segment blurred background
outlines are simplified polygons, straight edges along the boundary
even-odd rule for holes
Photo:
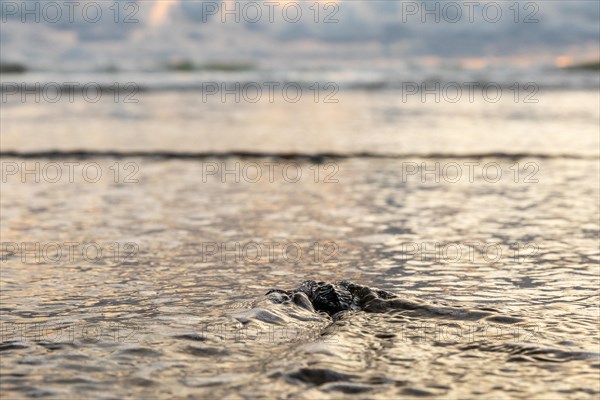
[[[599,4],[594,1],[486,1],[472,2],[432,1],[286,1],[268,2],[151,0],[145,1],[86,1],[76,4],[47,1],[2,2],[2,150],[105,149],[156,151],[180,151],[365,152],[409,154],[489,152],[578,153],[595,154],[599,144],[596,124],[598,117]]]

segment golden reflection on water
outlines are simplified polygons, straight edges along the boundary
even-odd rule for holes
[[[256,104],[241,99],[238,103],[230,93],[223,103],[220,94],[207,97],[196,91],[170,92],[141,92],[137,94],[138,103],[115,103],[111,96],[103,96],[98,103],[75,102],[39,103],[31,102],[21,103],[18,96],[12,96],[3,108],[1,145],[3,150],[29,151],[54,149],[67,150],[74,149],[168,151],[228,151],[235,150],[269,152],[378,152],[400,154],[468,154],[489,153],[582,154],[596,156],[600,141],[597,130],[597,122],[600,118],[600,99],[596,91],[559,91],[541,90],[533,95],[529,92],[520,92],[516,103],[514,90],[504,89],[498,102],[490,102],[478,91],[470,99],[467,91],[457,103],[448,102],[441,94],[439,103],[430,95],[424,101],[420,95],[407,95],[401,91],[367,91],[341,90],[328,99],[338,103],[325,103],[327,93],[323,92],[315,103],[314,91],[305,89],[297,103],[286,102],[281,93],[274,95],[271,102],[265,92]]]
[[[128,159],[139,167],[138,183],[114,182],[110,167],[125,160],[99,159],[76,161],[98,163],[107,174],[98,182],[22,183],[19,175],[2,184],[2,243],[93,243],[104,249],[103,257],[84,258],[78,250],[72,260],[22,262],[20,253],[2,251],[2,391],[9,397],[52,395],[56,397],[212,397],[387,398],[431,396],[442,398],[503,397],[521,398],[596,398],[599,392],[598,267],[599,170],[597,160],[573,159],[360,159],[336,160],[338,183],[315,182],[314,171],[325,166],[300,161],[232,158],[195,160]],[[402,300],[419,301],[431,307],[455,308],[456,314],[436,315],[418,310],[378,313],[348,312],[335,321],[290,304],[274,304],[262,296],[270,288],[292,289],[305,279],[347,279],[395,292]],[[493,184],[477,175],[475,181],[423,180],[419,174],[401,178],[407,164],[469,162],[500,164],[506,177]],[[204,176],[208,162],[228,166],[270,162],[299,165],[304,175],[297,183],[263,177],[258,183],[223,181],[219,175]],[[264,256],[257,262],[208,255],[206,243],[249,243],[296,243],[306,251],[300,259]],[[437,245],[474,243],[496,244],[503,252],[498,260],[480,252],[454,260],[444,254],[427,253]],[[537,183],[514,182],[514,164],[530,162],[538,166]],[[335,259],[313,258],[314,242],[337,244]],[[112,253],[115,244],[135,243],[135,251]],[[406,245],[430,246],[421,254]],[[494,317],[476,318],[477,312],[491,313]]]

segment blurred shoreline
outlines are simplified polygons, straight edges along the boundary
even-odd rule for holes
[[[287,69],[269,69],[257,68],[249,64],[211,64],[201,67],[140,71],[109,69],[94,71],[48,71],[23,69],[20,73],[0,73],[1,90],[6,91],[9,84],[12,91],[15,83],[18,90],[34,91],[37,85],[42,87],[47,84],[57,85],[64,88],[77,85],[82,86],[92,83],[103,89],[108,90],[118,84],[134,83],[139,91],[196,91],[207,90],[207,85],[224,84],[227,90],[236,90],[235,85],[239,85],[243,89],[247,85],[274,83],[281,85],[296,84],[306,89],[317,84],[333,83],[340,89],[367,90],[401,90],[407,87],[436,84],[480,88],[492,84],[507,89],[517,84],[532,84],[541,89],[582,89],[597,90],[600,86],[600,75],[596,69],[583,67],[597,64],[591,63],[580,67],[557,68],[548,66],[527,68],[501,68],[469,69],[450,67],[424,67],[408,66],[397,68],[382,68],[360,69],[353,68]]]

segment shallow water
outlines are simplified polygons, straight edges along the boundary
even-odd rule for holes
[[[180,398],[190,396],[200,398],[406,398],[430,396],[441,398],[597,398],[600,393],[599,266],[599,168],[597,159],[551,158],[460,158],[343,159],[314,164],[301,160],[224,158],[196,160],[130,159],[3,159],[3,163],[56,162],[97,163],[104,176],[95,183],[85,181],[77,168],[73,181],[23,183],[20,175],[10,176],[2,186],[2,390],[5,397],[52,396],[59,398]],[[292,304],[275,304],[264,295],[269,288],[292,289],[306,279],[330,281],[344,279],[393,292],[402,300],[421,304],[420,308],[344,312],[334,317],[313,313]],[[265,172],[257,182],[209,173],[213,167],[234,169],[237,162],[241,168],[257,163]],[[449,175],[422,175],[412,167],[437,168]],[[303,174],[297,182],[282,172],[286,166]],[[46,250],[23,252],[23,241]],[[463,168],[459,180],[450,170],[454,162]],[[279,163],[270,182],[267,162]],[[475,162],[472,183],[464,163]],[[502,167],[502,177],[495,182],[494,166]],[[222,255],[215,248],[223,243],[228,247]],[[115,183],[114,168],[122,172]]]
[[[474,91],[471,96],[467,90],[454,102],[455,92],[441,90],[423,97],[420,93],[410,95],[400,90],[357,90],[321,91],[316,99],[314,91],[303,89],[296,102],[287,101],[280,92],[269,98],[266,93],[255,103],[240,94],[237,102],[235,94],[206,96],[200,91],[138,92],[133,99],[135,103],[125,102],[124,92],[116,103],[113,94],[103,94],[96,103],[85,102],[82,96],[75,96],[72,104],[65,95],[56,104],[43,101],[34,102],[31,94],[23,101],[19,94],[8,96],[2,110],[2,133],[0,140],[2,151],[93,150],[197,152],[230,152],[234,151],[316,153],[329,152],[341,154],[364,152],[423,156],[432,154],[469,155],[496,153],[554,155],[583,155],[597,158],[600,145],[598,122],[600,118],[600,97],[597,90],[525,90],[521,83],[518,89],[503,88],[498,94]]]

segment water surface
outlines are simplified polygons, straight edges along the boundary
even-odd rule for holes
[[[1,264],[1,386],[4,397],[107,398],[445,398],[597,399],[600,393],[599,232],[599,93],[582,86],[545,85],[531,104],[507,91],[496,103],[465,97],[455,103],[404,97],[395,85],[342,85],[334,103],[325,103],[305,94],[297,103],[262,98],[258,103],[207,100],[183,78],[169,76],[168,87],[153,87],[137,94],[138,103],[122,103],[107,95],[97,102],[21,102],[16,96],[2,104]],[[307,279],[333,281],[344,279],[391,292],[416,308],[345,312],[332,316],[310,312],[293,304],[276,304],[264,295],[271,288],[291,290]],[[177,158],[179,153],[204,153],[202,157]],[[239,157],[248,151],[264,157]],[[329,152],[338,157],[310,157]]]

